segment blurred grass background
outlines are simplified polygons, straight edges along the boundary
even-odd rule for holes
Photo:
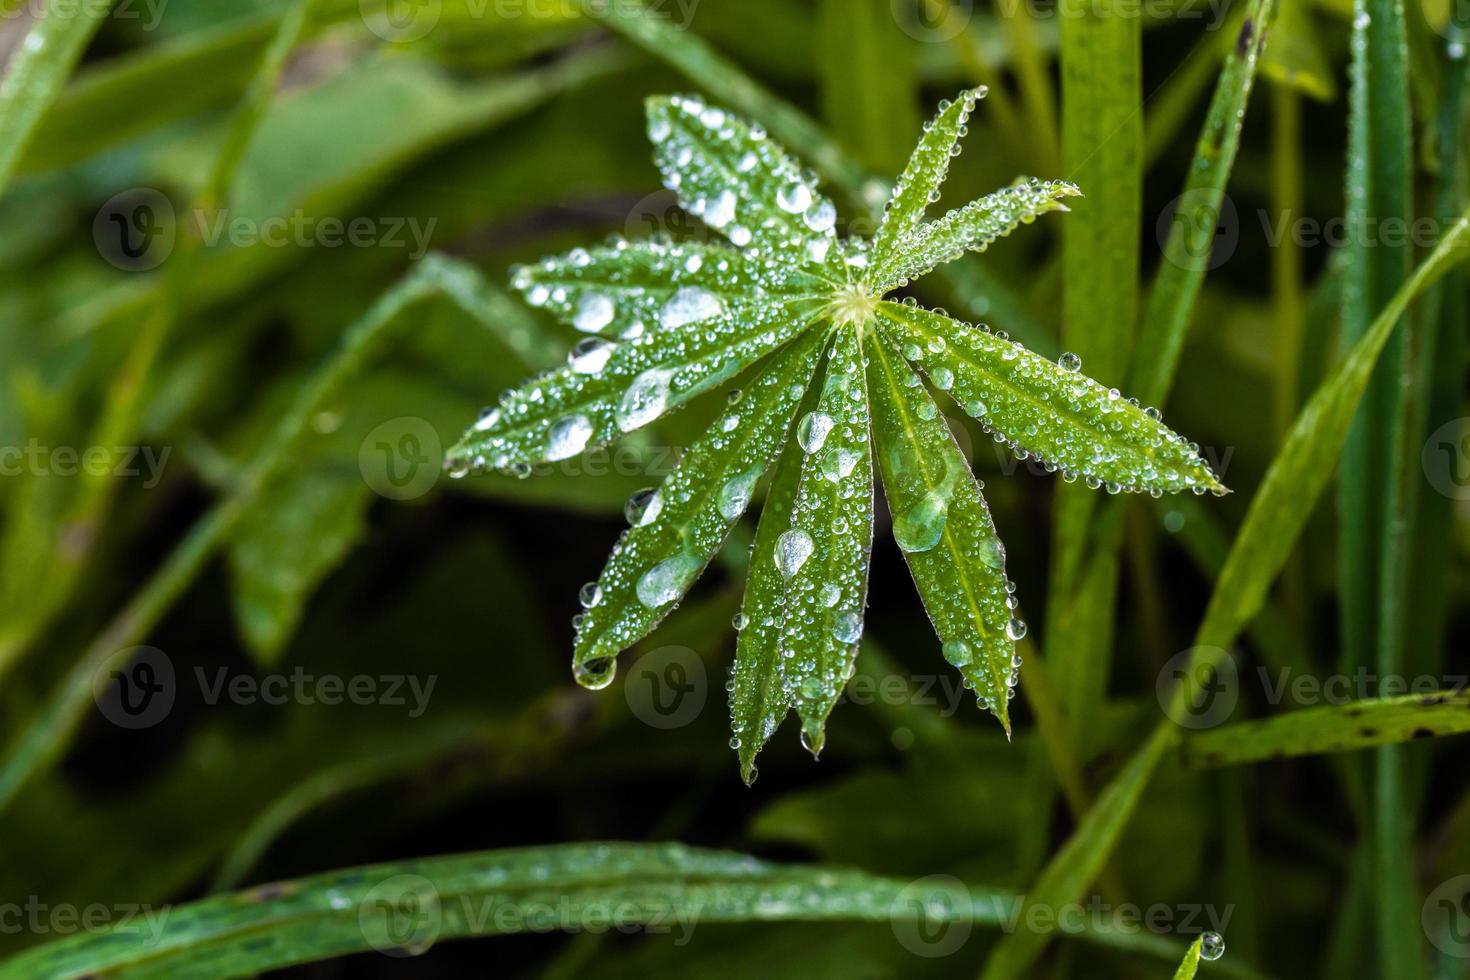
[[[1170,426],[1199,440],[1236,495],[1225,500],[1070,501],[1034,463],[1015,464],[955,412],[986,490],[1076,754],[1084,799],[1103,787],[1162,714],[1155,681],[1190,643],[1225,551],[1297,411],[1464,205],[1463,59],[1441,5],[1367,3],[1380,26],[1403,17],[1402,51],[1359,25],[1359,147],[1348,137],[1354,10],[1347,0],[1281,3],[1267,29],[1240,3],[1118,7],[892,0],[665,0],[666,38],[708,42],[728,65],[691,46],[633,43],[573,2],[126,2],[95,17],[95,35],[48,35],[35,58],[74,44],[78,68],[27,67],[27,41],[60,22],[42,3],[9,2],[0,38],[35,107],[0,90],[0,446],[12,447],[0,489],[0,732],[6,739],[0,897],[67,905],[178,902],[245,885],[379,860],[557,842],[674,840],[913,878],[942,873],[1017,891],[1034,881],[1075,823],[1025,698],[1014,745],[958,696],[894,547],[879,534],[863,670],[908,692],[839,709],[820,765],[784,730],[766,751],[753,789],[738,780],[722,691],[750,530],[734,537],[718,574],[625,662],[624,680],[600,695],[575,688],[567,666],[578,587],[600,569],[630,493],[653,484],[717,408],[701,403],[625,447],[527,479],[442,477],[435,458],[498,392],[562,358],[574,334],[501,295],[506,267],[613,235],[703,234],[660,187],[643,130],[643,96],[687,89],[762,117],[779,139],[817,120],[798,152],[832,182],[856,233],[878,178],[897,174],[934,104],[975,83],[990,84],[945,197],[957,204],[1026,173],[1081,182],[1086,203],[913,290],[926,301],[1007,331],[1048,356],[1077,350],[1087,372],[1130,393],[1169,391],[1137,367],[1148,284],[1174,276],[1164,244],[1211,129],[1208,104],[1228,55],[1268,29],[1223,211],[1191,258],[1208,266],[1166,406]],[[1396,748],[1199,771],[1170,757],[1150,783],[1096,891],[1110,902],[1175,908],[1169,932],[1224,931],[1235,975],[1465,977],[1467,959],[1443,951],[1417,922],[1436,887],[1470,872],[1470,799],[1459,736]],[[1352,676],[1359,665],[1450,685],[1467,671],[1463,449],[1465,281],[1452,275],[1413,308],[1396,364],[1363,405],[1384,436],[1355,435],[1341,490],[1378,503],[1319,503],[1265,609],[1241,643],[1238,722],[1307,705],[1274,702],[1256,667]],[[699,928],[687,946],[663,936],[520,936],[439,946],[410,961],[373,954],[299,970],[305,975],[973,976],[1000,936],[978,928],[956,955],[918,957],[884,924],[752,924]],[[434,679],[425,711],[407,705],[209,702],[215,678],[293,674]],[[132,729],[93,702],[93,672],[140,642],[161,650],[174,675],[172,707]],[[1166,975],[1159,958],[1063,941],[1029,970],[1058,978]],[[672,730],[652,725],[639,657],[673,646],[699,704]],[[1387,214],[1440,222],[1387,256],[1380,234],[1333,236]],[[433,248],[431,289],[410,278],[403,307],[373,305]],[[1095,509],[1121,512],[1116,551],[1088,552]],[[1367,603],[1404,625],[1376,645],[1351,618]],[[5,929],[0,952],[58,937]],[[1227,922],[1178,922],[1192,904],[1209,904]],[[1352,178],[1367,175],[1368,202],[1354,210]],[[343,341],[363,321],[375,328],[361,349]],[[57,690],[81,692],[54,726]],[[1384,796],[1402,804],[1402,825],[1381,815]],[[198,213],[221,239],[197,241]]]

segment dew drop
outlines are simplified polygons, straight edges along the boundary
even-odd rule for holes
[[[748,472],[732,479],[723,486],[718,497],[718,507],[721,514],[727,521],[734,521],[741,517],[749,506],[753,491],[760,474],[759,470],[753,469]]]
[[[804,220],[808,228],[815,232],[821,233],[829,231],[835,227],[837,217],[835,207],[831,201],[823,200],[805,214]]]
[[[616,673],[616,659],[611,657],[592,659],[584,663],[575,663],[573,667],[574,678],[578,684],[587,689],[600,690],[609,686],[614,680]]]
[[[636,592],[640,602],[650,609],[656,609],[680,597],[685,593],[702,566],[702,562],[693,555],[681,554],[667,559],[650,568],[637,583]]]
[[[638,376],[623,395],[616,414],[616,418],[619,429],[624,432],[629,432],[647,425],[661,416],[667,408],[669,396],[669,382],[673,371],[655,368],[644,372]]]
[[[735,220],[737,212],[737,198],[732,190],[726,189],[719,194],[705,209],[702,216],[704,221],[716,229],[723,229],[729,225]]]
[[[813,411],[804,416],[797,427],[797,442],[807,454],[815,453],[821,449],[835,424],[834,418],[824,413]]]
[[[745,613],[737,613],[732,618],[732,626],[737,632],[742,630],[747,626],[749,621]]]
[[[1200,954],[1202,960],[1213,961],[1219,960],[1225,953],[1225,943],[1223,937],[1217,932],[1206,932],[1201,937],[1201,943]]]
[[[616,344],[596,338],[585,338],[573,347],[568,357],[568,364],[575,373],[589,375],[597,374],[606,364],[616,349]]]
[[[795,575],[810,557],[814,549],[814,542],[810,534],[800,529],[792,529],[782,534],[777,540],[774,557],[777,568],[784,577],[789,578]]]
[[[594,431],[591,421],[584,415],[576,415],[561,419],[551,427],[546,452],[546,459],[552,462],[568,459],[581,453],[588,443]]]
[[[957,668],[962,668],[970,664],[973,658],[973,651],[969,643],[963,640],[951,640],[944,643],[942,647],[942,652],[947,661]]]
[[[598,332],[613,322],[617,311],[614,302],[606,293],[590,292],[582,295],[573,318],[573,324],[578,330],[589,333]]]
[[[792,214],[803,214],[810,208],[813,202],[813,196],[811,190],[804,182],[796,181],[782,188],[777,195],[777,202],[783,211]]]
[[[846,448],[839,448],[832,452],[828,453],[822,462],[822,468],[823,476],[830,482],[837,483],[846,478],[851,474],[862,457],[858,451]]]
[[[1080,356],[1072,352],[1065,352],[1059,357],[1058,363],[1065,371],[1074,372],[1080,371],[1082,362]]]
[[[634,527],[646,526],[654,521],[662,510],[663,503],[662,496],[656,488],[646,488],[631,495],[625,505],[624,514],[629,524]]]
[[[589,582],[582,586],[579,592],[579,601],[584,608],[590,609],[600,604],[603,597],[602,589],[597,582]]]
[[[675,292],[665,304],[660,314],[660,323],[666,329],[672,329],[718,316],[724,312],[723,304],[717,296],[707,290],[697,287],[686,287]]]
[[[833,627],[833,636],[839,643],[850,644],[856,643],[860,640],[863,630],[863,623],[860,615],[851,611],[846,611],[838,615],[835,619]]]
[[[926,552],[934,548],[942,537],[947,521],[948,498],[937,491],[932,491],[915,504],[896,517],[893,523],[893,536],[901,549],[910,553]]]
[[[1018,618],[1012,617],[1006,625],[1006,633],[1009,639],[1013,641],[1018,641],[1024,638],[1027,633],[1027,624]]]

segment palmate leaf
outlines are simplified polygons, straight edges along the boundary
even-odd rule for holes
[[[970,249],[980,249],[1079,191],[1065,182],[1024,181],[926,223],[980,90],[940,109],[901,178],[873,244],[836,236],[836,211],[800,166],[758,128],[692,96],[649,99],[648,129],[668,188],[730,244],[615,243],[514,269],[512,281],[528,300],[586,333],[565,366],[505,395],[448,455],[452,474],[491,469],[526,475],[534,464],[564,459],[648,424],[766,358],[759,376],[696,443],[665,483],[630,500],[630,523],[599,580],[584,587],[573,661],[578,682],[597,689],[612,682],[616,655],[650,632],[683,597],[742,515],[767,470],[774,469],[751,554],[731,688],[732,743],[747,781],[755,779],[755,756],[793,707],[801,719],[801,740],[814,755],[822,750],[826,719],[852,674],[863,626],[873,529],[875,450],[885,481],[895,531],[946,657],[1009,732],[1007,705],[1017,679],[1015,643],[1025,631],[1004,566],[1004,551],[976,481],[916,371],[953,396],[1023,458],[1033,453],[1069,477],[1114,490],[1224,492],[1194,448],[1150,413],[1067,365],[1054,364],[999,336],[912,305],[884,301],[887,291]]]

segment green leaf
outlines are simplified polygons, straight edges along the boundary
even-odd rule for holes
[[[663,308],[661,327],[619,344],[594,338],[573,350],[568,365],[503,396],[499,408],[487,412],[448,455],[451,475],[490,469],[522,475],[534,464],[571,458],[645,426],[699,394],[720,385],[800,332],[821,310],[820,300],[740,299],[728,305],[712,294],[696,290],[675,294]]]
[[[781,610],[781,667],[783,683],[801,719],[803,744],[817,756],[825,741],[824,724],[853,670],[863,624],[873,532],[873,478],[868,398],[862,352],[856,329],[839,328],[835,334],[818,407],[797,422],[796,445],[786,451],[804,453],[789,528],[777,539],[774,560],[785,581]]]
[[[1174,980],[1194,980],[1198,969],[1204,937],[1202,936],[1192,943],[1182,963],[1174,976]]]
[[[1081,373],[1079,364],[1059,365],[991,332],[961,324],[937,313],[903,303],[881,303],[883,323],[895,344],[939,388],[946,391],[971,415],[1008,443],[1021,459],[1033,455],[1071,480],[1082,476],[1093,486],[1107,485],[1108,489],[1157,492],[1225,491],[1193,446],[1160,422],[1156,412],[1147,411]]]
[[[707,303],[710,296],[727,306],[736,305],[744,296],[769,292],[784,297],[824,297],[831,287],[805,267],[720,246],[695,243],[624,243],[608,247],[572,250],[569,254],[511,270],[512,284],[531,306],[544,309],[582,332],[635,339],[648,330],[658,330],[681,306],[669,304],[678,296],[686,302],[692,297]]]
[[[15,10],[6,10],[6,19],[14,23],[17,16],[29,19],[29,29],[13,40],[13,47],[0,82],[0,191],[7,186],[19,160],[47,109],[60,92],[91,38],[109,15],[112,3],[108,0],[100,3],[45,6],[33,17]]]
[[[232,598],[243,635],[260,664],[274,664],[294,631],[307,601],[319,583],[344,559],[363,531],[365,514],[373,496],[356,471],[345,475],[322,466],[309,466],[286,473],[262,489],[258,502],[232,534],[229,556],[233,580]]]
[[[669,188],[676,191],[683,206],[738,247],[749,247],[771,260],[799,261],[822,269],[830,283],[844,283],[848,279],[837,242],[835,205],[804,175],[799,165],[761,129],[694,96],[652,98],[647,102],[648,134],[655,147],[655,157]]]
[[[961,673],[983,707],[995,714],[1009,734],[1008,700],[1018,677],[1014,639],[1024,635],[1024,626],[1013,610],[1012,588],[1005,574],[1005,553],[976,480],[936,404],[902,358],[873,332],[866,337],[874,420],[874,437],[896,541],[906,560],[947,659]]]
[[[895,255],[880,274],[872,273],[867,281],[875,293],[885,293],[925,274],[938,266],[958,259],[968,251],[983,252],[995,241],[1046,212],[1067,209],[1060,198],[1078,196],[1080,192],[1075,185],[1062,181],[1042,181],[1032,178],[991,194],[949,213],[935,222],[920,225],[899,239],[894,248]]]
[[[914,883],[845,869],[777,865],[739,854],[668,844],[599,843],[485,852],[359,867],[269,885],[173,907],[161,922],[140,916],[105,931],[88,931],[23,953],[0,964],[0,978],[124,974],[130,977],[243,976],[374,949],[400,956],[422,952],[438,940],[544,931],[549,909],[569,923],[643,924],[685,939],[696,924],[742,922],[911,922],[926,926],[955,922],[997,925],[1016,901],[1012,893],[943,882]]]
[[[756,778],[755,758],[786,716],[792,701],[783,681],[781,660],[782,608],[785,581],[776,562],[776,548],[781,537],[789,528],[802,470],[803,455],[789,451],[779,454],[766,495],[747,565],[747,582],[736,624],[738,636],[730,700],[732,737],[739,740],[738,753],[742,777],[749,786]],[[819,390],[810,388],[797,411],[798,418],[815,409]]]
[[[820,353],[817,334],[809,334],[775,356],[742,397],[727,408],[656,491],[637,496],[628,511],[633,526],[617,544],[599,580],[583,592],[583,604],[587,607],[577,631],[573,666],[581,683],[600,688],[613,680],[616,655],[649,633],[679,602],[748,508],[757,484],[781,448]]]
[[[889,267],[898,257],[897,244],[919,227],[928,208],[937,198],[959,144],[960,137],[978,100],[988,91],[984,87],[963,92],[955,101],[942,103],[939,114],[924,127],[924,132],[886,206],[870,255],[870,275],[876,281],[890,279]]]
[[[1470,731],[1470,697],[1456,691],[1355,701],[1339,705],[1293,711],[1266,720],[1237,723],[1189,735],[1181,748],[1187,765],[1203,768],[1252,764],[1273,759],[1308,755],[1347,752],[1369,747],[1394,744],[1422,738],[1459,734]]]

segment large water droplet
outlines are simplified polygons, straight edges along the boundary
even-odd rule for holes
[[[661,494],[654,488],[646,488],[631,495],[625,505],[624,514],[630,525],[634,527],[644,526],[653,522],[662,510],[663,502]]]
[[[669,396],[669,384],[672,374],[672,370],[655,368],[641,373],[624,394],[616,414],[619,430],[629,432],[647,425],[661,416],[667,408]]]
[[[1018,641],[1024,638],[1027,633],[1027,624],[1019,618],[1012,617],[1008,622],[1006,628],[1006,635],[1013,641]]]
[[[759,470],[753,469],[748,472],[732,479],[723,486],[718,496],[718,507],[721,514],[728,521],[735,521],[744,514],[749,505],[753,491],[760,474]]]
[[[1225,941],[1219,933],[1213,932],[1206,932],[1201,937],[1200,958],[1209,961],[1219,960],[1225,953]]]
[[[820,451],[835,424],[834,419],[827,414],[813,411],[809,413],[800,420],[797,430],[797,442],[808,455]]]
[[[574,346],[568,357],[568,364],[575,373],[593,375],[602,370],[616,349],[616,344],[596,338],[585,338]]]
[[[1080,371],[1082,362],[1080,356],[1072,352],[1065,352],[1059,357],[1058,362],[1063,369],[1072,372]]]
[[[784,577],[789,578],[795,575],[810,557],[814,549],[814,542],[810,534],[801,529],[792,529],[782,534],[777,540],[774,558],[776,566]]]
[[[804,218],[806,225],[814,232],[825,232],[834,229],[837,217],[835,208],[831,201],[823,200],[808,212]]]
[[[600,585],[596,582],[588,582],[579,590],[579,601],[584,608],[590,609],[598,605],[602,601],[603,595]]]
[[[859,642],[863,631],[863,622],[860,614],[850,611],[845,611],[837,616],[834,621],[833,636],[839,643],[852,644]]]
[[[803,182],[798,181],[785,186],[778,192],[777,199],[778,205],[785,211],[792,214],[802,214],[810,208],[813,200],[811,189]]]
[[[615,302],[608,295],[598,292],[590,292],[582,295],[573,318],[573,325],[579,330],[590,333],[598,332],[613,322],[616,312]]]
[[[639,600],[650,609],[656,609],[680,597],[685,593],[702,566],[702,562],[694,556],[682,554],[665,560],[647,571],[639,580],[636,589]]]
[[[576,415],[559,420],[550,429],[546,454],[546,459],[553,462],[567,459],[581,453],[588,443],[594,431],[591,421],[584,415]]]
[[[614,680],[616,673],[616,659],[612,657],[592,659],[584,663],[574,663],[573,668],[574,678],[579,685],[592,690],[600,690],[609,686]]]
[[[697,287],[685,287],[673,294],[662,309],[660,316],[660,322],[665,329],[672,329],[718,316],[724,312],[723,304],[719,298],[707,290]]]
[[[737,198],[733,191],[727,189],[721,192],[714,200],[709,203],[702,216],[704,221],[716,229],[723,229],[734,221],[737,213]]]
[[[945,642],[942,647],[942,652],[947,661],[957,668],[962,668],[970,664],[973,658],[973,650],[968,642],[956,639]]]
[[[934,490],[896,517],[893,523],[893,535],[900,548],[909,553],[925,552],[935,547],[942,537],[947,521],[948,497]]]

